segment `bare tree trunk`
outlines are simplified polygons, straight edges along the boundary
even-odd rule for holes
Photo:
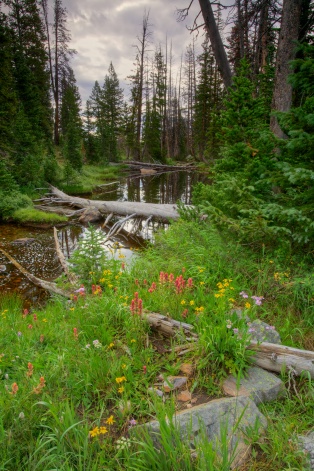
[[[137,147],[136,151],[138,160],[141,160],[141,139],[142,117],[143,91],[144,77],[144,64],[145,54],[151,33],[149,29],[150,25],[149,22],[149,13],[145,13],[143,18],[142,31],[142,36],[138,39],[140,43],[140,47],[137,47],[139,53],[140,63],[139,77],[138,104],[137,114],[136,133],[136,137]]]
[[[210,39],[214,54],[218,67],[223,79],[224,84],[226,88],[230,87],[232,83],[232,74],[230,66],[218,28],[215,19],[211,4],[209,0],[199,0],[199,2],[204,20],[207,32]]]
[[[290,83],[288,83],[288,76],[291,72],[290,65],[290,61],[294,59],[295,55],[295,42],[298,39],[302,0],[284,0],[283,5],[282,17],[278,48],[277,52],[276,69],[275,81],[273,94],[272,107],[274,111],[286,112],[290,109],[292,102],[292,87]],[[286,137],[280,126],[276,117],[272,115],[270,125],[270,129],[277,137],[282,138]]]

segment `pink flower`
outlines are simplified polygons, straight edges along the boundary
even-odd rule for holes
[[[143,367],[143,373],[146,374],[147,372],[147,368],[145,364]]]
[[[248,298],[248,294],[244,291],[241,291],[240,293],[240,297],[241,296],[244,298]]]

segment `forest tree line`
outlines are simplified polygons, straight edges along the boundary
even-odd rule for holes
[[[96,81],[83,109],[70,59],[77,52],[70,48],[71,35],[67,25],[67,11],[59,0],[2,0],[0,15],[0,56],[1,65],[0,88],[0,168],[1,192],[13,193],[24,187],[32,188],[44,182],[55,182],[60,176],[59,159],[64,160],[63,178],[69,179],[82,169],[83,163],[102,164],[127,158],[162,162],[191,159],[215,166],[216,172],[227,172],[232,175],[249,165],[256,173],[262,160],[268,173],[275,160],[285,162],[286,173],[294,172],[290,165],[300,161],[306,174],[302,184],[311,180],[311,161],[309,148],[313,142],[312,130],[313,70],[313,29],[314,17],[313,0],[236,0],[228,7],[222,2],[199,0],[200,14],[191,26],[191,43],[182,54],[180,65],[175,64],[170,37],[163,45],[153,43],[149,12],[143,14],[142,29],[138,32],[134,50],[134,66],[128,77],[129,91],[126,96],[121,87],[113,63],[109,64],[102,83]],[[177,11],[179,20],[186,19],[191,4]],[[270,186],[280,193],[283,187],[278,181]],[[195,35],[202,42],[200,50],[196,45]],[[228,29],[223,30],[227,17]],[[285,176],[292,181],[296,177]]]

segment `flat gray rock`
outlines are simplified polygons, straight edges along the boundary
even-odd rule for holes
[[[242,378],[237,385],[237,379],[232,375],[227,377],[223,384],[223,389],[225,393],[233,397],[240,396],[248,396],[257,404],[264,402],[269,402],[285,395],[285,387],[283,381],[275,375],[258,367],[249,367],[246,378]]]
[[[307,455],[309,460],[309,470],[314,470],[314,431],[312,431],[312,432],[305,436],[300,436],[298,437],[300,444],[304,451]]]
[[[243,397],[217,399],[209,402],[177,413],[173,418],[173,424],[179,432],[181,439],[185,440],[191,449],[195,449],[197,444],[201,440],[202,434],[207,440],[212,442],[217,453],[221,455],[222,451],[221,438],[226,431],[228,447],[229,459],[231,463],[231,469],[237,467],[247,459],[250,453],[250,446],[244,439],[247,430],[252,428],[261,435],[268,425],[266,419],[258,409],[254,402],[248,397]],[[161,448],[159,437],[160,429],[160,425],[158,421],[152,421],[133,429],[137,434],[146,429],[152,437],[155,447]]]

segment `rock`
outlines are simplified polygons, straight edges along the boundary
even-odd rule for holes
[[[180,372],[188,376],[191,376],[193,373],[193,365],[188,363],[183,363],[180,368]]]
[[[87,223],[99,221],[103,217],[99,211],[95,207],[91,207],[91,208],[86,209],[80,217],[79,220],[80,223],[87,224]]]
[[[262,435],[267,425],[266,419],[251,399],[247,397],[240,397],[236,398],[229,398],[217,399],[205,404],[193,407],[177,413],[172,420],[172,425],[168,419],[170,431],[173,426],[179,431],[181,440],[185,440],[190,449],[195,449],[198,442],[202,441],[202,437],[211,441],[216,452],[221,455],[225,446],[228,446],[228,452],[231,470],[241,465],[248,458],[250,451],[250,446],[245,439],[249,434],[249,430],[252,429]],[[159,439],[160,426],[158,421],[153,421],[146,424],[134,428],[135,433],[139,434],[146,429],[151,436],[155,447],[162,448]],[[226,436],[224,443],[221,443],[221,437]]]
[[[307,454],[309,462],[309,468],[310,470],[314,470],[314,430],[306,436],[300,436],[298,437],[300,445],[306,454]]]
[[[149,387],[148,390],[149,391],[156,395],[160,397],[163,397],[164,395],[164,393],[157,388],[151,387]]]
[[[249,328],[253,331],[249,332],[251,333],[251,339],[255,341],[262,342],[267,342],[277,344],[281,344],[281,341],[279,333],[271,326],[268,324],[258,319],[250,323]]]
[[[187,377],[175,376],[168,376],[165,380],[163,386],[164,391],[167,392],[178,390],[186,386],[187,381]]]
[[[14,245],[27,245],[35,241],[35,239],[33,238],[19,238],[21,239],[17,239],[11,243]]]
[[[285,386],[281,379],[275,375],[258,367],[250,367],[247,372],[247,377],[240,380],[237,388],[237,379],[232,375],[228,376],[223,385],[223,389],[225,393],[231,396],[248,396],[257,404],[264,402],[269,402],[275,400],[285,394]]]
[[[187,402],[191,400],[192,396],[191,392],[187,391],[189,390],[185,390],[183,391],[182,391],[178,394],[177,399],[181,402]]]

